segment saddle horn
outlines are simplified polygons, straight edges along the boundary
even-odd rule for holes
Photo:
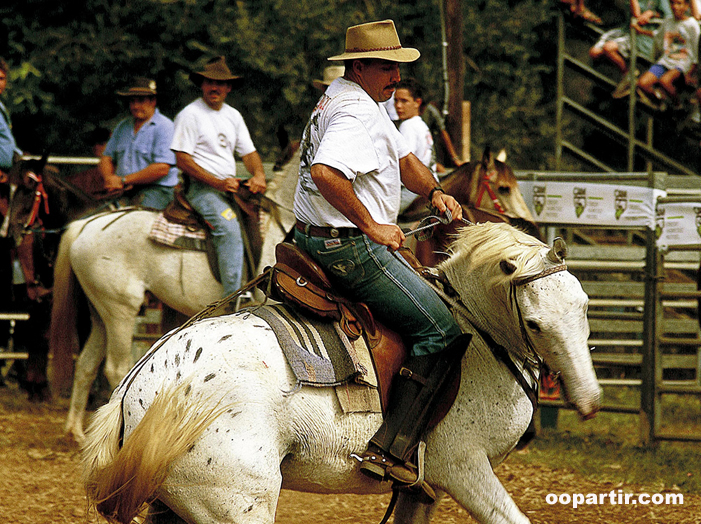
[[[561,237],[557,237],[554,241],[552,246],[550,250],[547,254],[547,259],[554,263],[558,264],[564,262],[564,261],[568,254],[568,249],[565,241]]]

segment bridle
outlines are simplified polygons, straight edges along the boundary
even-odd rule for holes
[[[526,329],[521,309],[515,294],[516,288],[559,272],[567,271],[567,264],[563,263],[558,265],[549,267],[534,275],[511,281],[509,295],[518,316],[519,326],[526,350],[522,362],[516,362],[512,353],[503,346],[495,341],[491,335],[477,326],[473,326],[478,333],[485,341],[496,358],[503,363],[512,374],[532,404],[534,411],[537,409],[539,396],[539,377],[543,374],[552,374],[542,358],[537,353]],[[466,318],[470,317],[468,309],[459,297],[446,277],[434,268],[423,268],[420,273],[446,303]],[[435,284],[436,280],[442,284],[443,289]],[[554,375],[560,375],[558,370]]]
[[[505,210],[501,205],[495,193],[490,184],[490,182],[493,176],[498,175],[496,168],[492,167],[491,169],[483,170],[484,174],[480,178],[478,184],[479,190],[474,207],[480,208],[481,202],[485,192],[487,193],[492,201],[495,208],[500,214],[505,214]]]

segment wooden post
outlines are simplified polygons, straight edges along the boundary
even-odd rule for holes
[[[459,153],[461,160],[465,162],[470,162],[471,122],[471,105],[470,101],[462,101],[462,131],[461,135],[462,139],[462,154]]]
[[[446,119],[446,127],[452,141],[456,148],[457,155],[461,158],[466,157],[463,148],[463,109],[462,105],[464,94],[464,87],[462,23],[462,12],[460,0],[443,0],[445,5],[448,73],[449,94],[448,105],[448,115]]]

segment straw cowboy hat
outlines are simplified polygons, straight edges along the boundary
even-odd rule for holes
[[[157,95],[156,83],[155,80],[142,77],[136,77],[133,81],[130,87],[124,91],[117,91],[117,95],[124,97],[149,97]]]
[[[199,86],[204,79],[219,81],[226,81],[231,82],[234,80],[239,79],[242,77],[232,74],[228,67],[224,56],[219,56],[209,60],[206,64],[204,70],[199,72],[192,72],[189,77],[192,82]]]
[[[323,90],[327,87],[336,79],[344,75],[345,70],[345,66],[329,66],[324,69],[323,75],[323,79],[316,79],[312,81],[313,86],[317,89]]]
[[[413,48],[402,48],[393,20],[383,20],[385,21],[372,22],[349,27],[346,33],[345,50],[343,54],[327,58],[331,61],[370,58],[382,59],[397,62],[413,62],[419,58],[420,52]]]

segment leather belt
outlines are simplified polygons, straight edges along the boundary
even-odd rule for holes
[[[309,236],[315,237],[332,238],[346,238],[360,236],[363,234],[361,230],[357,228],[329,227],[322,227],[309,225],[297,220],[295,228]]]

